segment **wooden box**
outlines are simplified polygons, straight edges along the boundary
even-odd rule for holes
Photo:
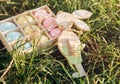
[[[0,38],[3,44],[9,52],[18,47],[14,47],[21,44],[22,45],[23,45],[27,43],[28,43],[32,46],[31,47],[24,50],[25,49],[21,48],[23,46],[20,46],[21,49],[18,48],[18,51],[23,50],[21,51],[27,53],[32,51],[34,46],[35,47],[38,49],[38,50],[43,48],[44,46],[53,45],[53,44],[56,40],[56,38],[52,38],[49,34],[49,31],[42,26],[43,22],[47,17],[45,18],[42,18],[42,17],[38,19],[35,15],[35,12],[40,9],[42,9],[46,11],[48,11],[46,12],[50,15],[48,17],[55,17],[55,15],[47,5],[44,6],[40,7],[35,9],[29,10],[15,16],[5,19],[1,21],[0,20],[0,25],[5,22],[11,22],[15,24],[16,26],[16,28],[11,29],[4,31],[0,31]],[[12,32],[18,32],[22,34],[20,37],[12,41],[8,41],[7,37],[9,33],[11,33]],[[46,36],[49,39],[45,42],[42,43],[36,42],[40,40],[42,35]],[[34,26],[38,28],[40,29],[35,29],[33,28]],[[32,29],[32,33],[31,31],[30,33],[31,30],[29,29],[27,29],[27,28],[31,28]],[[25,27],[26,29],[25,31]]]

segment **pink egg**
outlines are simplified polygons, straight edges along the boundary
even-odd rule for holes
[[[56,25],[51,25],[48,29],[47,28],[48,32],[50,32],[58,26]]]
[[[44,18],[48,16],[49,15],[46,10],[40,9],[36,11],[35,10],[34,16],[38,19]]]
[[[61,33],[63,31],[61,29],[57,28],[53,29],[50,33],[50,36],[54,38],[58,37]]]
[[[47,29],[49,30],[47,31],[52,31],[50,30],[54,28],[58,25],[57,24],[54,17],[50,17],[46,19],[43,23],[43,27]]]

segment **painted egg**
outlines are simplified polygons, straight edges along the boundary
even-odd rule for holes
[[[43,44],[49,40],[47,36],[43,35],[41,35],[40,39],[39,43],[40,41],[40,44]]]
[[[10,22],[5,22],[1,24],[0,25],[0,31],[3,32],[8,30],[13,29],[17,27],[14,23]]]
[[[16,40],[21,37],[24,36],[19,32],[9,32],[8,34],[7,32],[6,38],[8,42],[10,42]]]
[[[46,17],[49,15],[46,10],[40,9],[36,11],[35,11],[34,15],[37,19],[41,19],[41,17],[45,18]]]
[[[32,40],[31,41],[34,46],[39,45],[38,42],[39,44],[40,36],[35,36],[37,37],[33,36],[35,38],[31,38]]]
[[[22,42],[19,42],[15,44],[14,47],[15,48],[22,48],[22,50],[25,50],[30,48],[31,47],[31,43],[29,42],[23,44]]]
[[[56,23],[47,28],[48,32],[50,32],[57,27],[57,24]]]
[[[28,34],[32,33],[34,31],[40,31],[40,28],[39,27],[35,25],[30,25],[32,26],[28,25],[24,28],[25,33]]]
[[[32,44],[36,46],[36,44],[37,46],[40,39],[41,35],[42,34],[36,31],[29,34],[29,39],[31,40]]]
[[[44,45],[46,41],[47,42],[49,40],[47,36],[43,35],[41,35],[41,34],[37,32],[30,35],[32,36],[30,37],[32,44],[36,46],[37,45]]]
[[[50,33],[50,36],[54,38],[58,37],[61,33],[63,31],[61,29],[57,28],[53,29]]]
[[[44,48],[49,46],[50,44],[48,37],[44,35],[41,35],[37,37],[32,41],[35,46],[39,49]]]
[[[47,47],[47,45],[51,44],[47,42],[49,41],[48,37],[44,35],[39,35],[41,36],[37,36],[34,40],[32,40],[33,45],[37,46],[38,48],[38,49]]]
[[[25,16],[26,18],[30,23],[34,21],[34,20],[31,16],[27,15]]]
[[[23,50],[29,49],[31,47],[31,43],[28,42],[23,45]]]
[[[46,19],[43,23],[43,27],[49,29],[47,30],[51,31],[51,29],[57,26],[57,24],[54,17],[50,17]]]
[[[40,27],[39,27],[35,25],[31,25],[32,29],[35,31],[40,31]]]
[[[27,25],[24,29],[24,32],[27,34],[29,34],[33,31],[31,27],[29,26],[31,25]]]
[[[23,24],[28,24],[28,21],[31,23],[34,19],[30,16],[29,15],[21,16],[17,20],[20,25],[23,25]],[[27,20],[29,20],[27,21]],[[26,18],[25,18],[26,17]]]
[[[17,20],[20,25],[25,24],[27,24],[28,23],[24,16],[20,16]]]

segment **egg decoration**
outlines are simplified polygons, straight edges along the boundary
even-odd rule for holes
[[[23,43],[21,41],[17,42],[14,46],[15,50],[17,47],[18,49],[21,48],[22,50],[26,50],[32,47],[31,43],[29,42]]]
[[[54,42],[50,40],[47,36],[43,35],[40,37],[39,44],[39,46],[37,46],[41,48],[39,49],[45,48],[49,48],[52,44]]]
[[[75,62],[79,62],[79,64],[82,60],[82,58],[81,58],[79,49],[81,49],[81,43],[78,36],[74,33],[70,31],[63,31],[59,37],[58,40],[58,47],[63,55],[66,56],[68,56],[68,60],[69,59],[73,57],[74,58],[75,57],[79,57],[80,55],[80,60]],[[73,62],[73,59],[71,59],[71,62]],[[66,51],[64,51],[64,49],[65,47]],[[76,60],[78,60],[77,58]]]
[[[34,16],[38,19],[45,18],[47,18],[49,15],[47,11],[43,9],[39,9],[34,12]]]
[[[64,30],[58,38],[58,45],[57,43],[59,50],[67,60],[72,69],[77,71],[73,73],[72,76],[75,77],[81,77],[86,75],[86,73],[81,63],[82,62],[81,51],[85,46],[85,44],[82,44],[79,39],[79,37],[74,33],[75,31],[76,32],[79,34],[81,35],[81,33],[79,33],[78,32],[82,31],[80,32],[88,31],[90,30],[89,26],[83,21],[80,19],[85,19],[89,18],[92,14],[91,12],[84,10],[80,9],[82,10],[77,10],[72,12],[74,13],[61,12],[63,11],[59,12],[58,13],[56,17],[56,21],[58,25],[63,27],[64,29],[65,27],[65,32]],[[73,32],[73,30],[75,29],[71,29],[73,25],[74,26],[79,30],[76,30]],[[74,68],[73,66],[74,64]]]
[[[50,31],[56,27],[57,25],[57,24],[54,17],[51,17],[47,18],[45,21],[44,19],[43,26],[45,28],[49,30],[47,31]]]
[[[17,26],[12,22],[4,22],[0,24],[0,31],[3,32],[13,29],[15,29]]]
[[[54,26],[54,24],[52,27],[52,25],[46,30],[49,32],[50,32],[58,26]]]
[[[23,45],[23,50],[24,50],[28,49],[32,46],[30,42],[28,42]]]
[[[7,41],[10,42],[16,40],[24,35],[21,34],[23,33],[13,31],[8,33],[7,32],[6,37]]]
[[[51,31],[57,28],[58,28],[58,26],[55,20],[56,17],[55,17],[53,12],[50,10],[48,6],[42,6],[44,7],[37,8],[33,10],[30,10],[12,17],[12,21],[11,18],[1,21],[0,22],[0,35],[2,43],[3,43],[8,51],[9,51],[13,50],[14,44],[15,46],[16,41],[21,41],[22,39],[22,43],[23,45],[24,43],[23,48],[25,44],[25,49],[27,49],[31,46],[29,45],[33,46],[35,43],[36,47],[36,48],[40,47],[40,49],[44,47],[45,46],[50,44],[51,46],[53,43],[53,41],[50,40],[52,39],[49,35]],[[27,43],[26,40],[31,42],[29,42]],[[18,44],[16,46],[20,44],[18,42]],[[44,27],[43,25],[44,22]],[[19,28],[17,29],[14,28]],[[52,43],[50,43],[51,41]],[[30,50],[32,50],[31,48]]]
[[[33,31],[31,27],[29,26],[31,25],[27,25],[24,29],[24,32],[27,34],[29,34]]]
[[[43,48],[49,45],[51,43],[46,43],[50,40],[49,39],[47,36],[40,34],[42,35],[40,35],[36,37],[32,40],[33,45],[37,46],[39,48],[37,49]]]
[[[33,45],[36,46],[42,45],[46,45],[46,42],[49,41],[49,38],[43,34],[38,32],[33,32],[35,33],[31,33],[29,37],[30,38]]]
[[[66,58],[69,64],[74,71],[76,68],[77,72],[73,73],[72,76],[75,77],[81,77],[86,75],[84,74],[86,74],[84,69],[81,63],[82,61],[81,53],[81,49],[83,49],[83,47],[84,47],[80,41],[78,36],[74,33],[71,31],[63,31],[61,35],[59,36],[58,41],[58,47],[63,56]],[[74,64],[74,68],[73,66]]]
[[[36,31],[34,32],[29,35],[29,39],[31,39],[31,43],[35,46],[39,45],[39,42],[41,35],[42,34]]]
[[[34,25],[27,25],[24,29],[25,33],[28,34],[29,34],[35,31],[40,31],[40,28],[38,26]]]
[[[57,17],[56,15],[56,20],[57,24],[65,28],[71,28],[73,25],[74,24],[78,30],[87,31],[91,30],[90,29],[88,25],[80,19],[85,19],[89,18],[92,14],[92,13],[86,10],[81,9],[81,10],[72,11],[74,12],[70,14],[71,13],[64,12],[62,11],[58,12]]]
[[[28,22],[32,23],[34,20],[31,16],[27,15],[23,15],[25,16],[21,16],[17,18],[17,22],[21,25],[25,25],[29,23]]]
[[[44,47],[46,48],[49,44],[53,46],[57,44],[58,48],[59,50],[62,54],[67,60],[72,69],[76,71],[72,76],[74,77],[78,77],[85,76],[86,74],[84,69],[81,63],[82,61],[81,50],[86,46],[82,44],[77,35],[77,34],[82,35],[77,31],[84,33],[82,32],[88,31],[90,30],[89,26],[84,22],[83,23],[82,19],[86,19],[90,17],[92,14],[91,12],[84,10],[83,9],[74,11],[71,13],[64,12],[62,11],[58,12],[56,16],[51,15],[52,13],[51,11],[47,11],[50,9],[46,6],[43,7],[35,10],[29,11],[27,12],[31,14],[27,14],[27,16],[25,13],[18,15],[16,19],[16,17],[14,17],[15,21],[21,26],[17,26],[25,33],[30,35],[24,35],[25,39],[21,39],[22,41],[22,45],[20,46],[20,43],[16,44],[16,47],[21,46],[19,47],[21,47],[18,51],[22,49],[27,51],[27,49],[28,49],[35,45],[35,46],[38,50],[43,48]],[[12,29],[16,28],[16,25],[13,23],[8,21],[4,22],[2,21],[3,23],[0,22],[0,31],[1,39],[7,50],[9,51],[13,50],[10,48],[11,44],[10,42],[16,40],[22,37],[22,33],[15,30],[16,31],[10,31],[3,33],[2,32]],[[41,28],[42,26],[43,31],[39,32],[40,28],[38,26],[34,25],[33,26],[34,19]],[[26,37],[28,37],[27,39],[31,41],[29,42],[23,42],[27,40],[26,39]],[[30,49],[31,51],[33,50],[31,49]],[[76,33],[74,33],[75,31]],[[5,35],[5,39],[4,37]],[[56,44],[54,44],[55,42]],[[49,36],[46,36],[47,35]],[[29,50],[28,51],[29,53]]]
[[[34,21],[33,17],[29,16],[30,15],[25,15],[25,16],[28,21],[28,22],[32,23]]]
[[[58,28],[53,29],[50,33],[50,35],[52,38],[56,38],[61,34],[62,30]]]
[[[39,42],[41,45],[45,45],[45,42],[49,41],[48,37],[44,35],[41,35],[40,38]]]
[[[20,25],[27,24],[28,23],[24,16],[20,16],[17,20],[17,21]]]

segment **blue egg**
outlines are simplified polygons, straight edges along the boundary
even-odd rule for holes
[[[23,44],[20,42],[19,42],[13,46],[15,47],[13,48],[19,48],[19,47],[23,49],[24,50],[29,49],[31,46],[31,44],[32,43],[28,42],[24,44]]]
[[[7,32],[6,38],[8,42],[10,42],[18,39],[23,36],[20,32],[9,32],[8,34]]]
[[[17,27],[14,23],[10,22],[5,22],[1,24],[0,25],[0,31],[3,32],[8,30],[13,29]]]
[[[23,50],[29,49],[31,47],[31,43],[28,42],[23,45]]]

